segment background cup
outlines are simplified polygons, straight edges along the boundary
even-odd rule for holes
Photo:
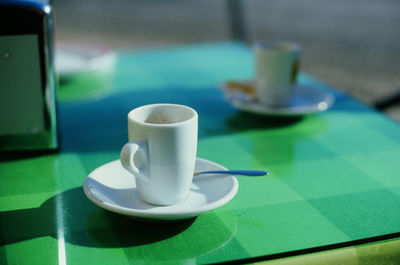
[[[120,155],[121,165],[135,176],[138,192],[142,199],[147,202],[158,205],[172,205],[183,201],[187,198],[192,181],[195,165],[197,148],[198,118],[196,111],[186,106],[171,104],[154,104],[140,107],[133,110],[128,114],[128,128],[129,142],[123,146]]]
[[[255,59],[255,67],[256,73],[255,77],[256,89],[256,93],[258,101],[264,104],[274,106],[284,106],[288,104],[293,93],[294,86],[296,85],[296,80],[299,67],[300,52],[301,52],[300,46],[294,43],[286,42],[273,42],[261,41],[255,43],[253,47]]]

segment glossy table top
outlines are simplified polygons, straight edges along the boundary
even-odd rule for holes
[[[223,97],[217,85],[229,79],[251,79],[254,71],[251,49],[239,43],[217,43],[135,52],[121,52],[117,54],[115,66],[107,71],[82,74],[61,82],[59,88],[59,122],[61,145],[59,152],[40,154],[2,154],[0,162],[0,264],[128,264],[151,264],[155,262],[175,264],[210,263],[238,260],[248,262],[257,260],[278,258],[397,237],[400,232],[400,180],[397,168],[400,155],[400,125],[345,95],[305,75],[300,76],[300,83],[312,85],[336,94],[336,103],[326,112],[295,118],[277,118],[244,113],[232,107]],[[230,169],[244,169],[267,170],[271,174],[263,177],[248,177],[238,176],[239,190],[235,198],[223,207],[183,222],[155,223],[134,220],[103,210],[92,203],[85,197],[82,187],[85,178],[92,170],[119,157],[119,150],[127,140],[126,116],[129,110],[141,105],[158,102],[179,103],[193,107],[199,113],[199,131],[198,156],[217,162]]]

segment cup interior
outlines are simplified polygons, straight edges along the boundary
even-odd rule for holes
[[[191,119],[196,115],[196,112],[192,109],[186,106],[181,105],[167,104],[156,104],[152,105],[143,106],[133,110],[129,115],[129,117],[137,122],[147,124],[161,125],[181,123]]]

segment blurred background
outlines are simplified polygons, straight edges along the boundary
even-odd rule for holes
[[[117,50],[140,50],[186,44],[216,42],[236,39],[250,44],[254,41],[262,39],[275,40],[288,40],[300,43],[303,47],[302,70],[327,83],[352,95],[365,103],[379,107],[392,118],[400,121],[400,101],[390,104],[392,99],[400,96],[400,1],[396,0],[215,0],[140,0],[53,0],[57,42],[79,42],[98,45]]]

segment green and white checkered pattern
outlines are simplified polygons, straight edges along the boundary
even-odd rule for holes
[[[337,100],[328,112],[296,118],[276,118],[243,113],[230,106],[218,89],[218,84],[229,79],[250,79],[253,74],[253,61],[250,48],[238,43],[220,43],[132,53],[119,53],[115,68],[106,73],[85,73],[59,86],[59,122],[61,134],[61,151],[55,154],[2,156],[0,166],[0,264],[150,264],[183,262],[211,263],[260,257],[273,257],[303,250],[343,244],[400,232],[400,175],[397,169],[400,156],[400,125],[343,94],[333,90],[305,75],[300,76],[300,82],[316,86],[336,94]],[[83,194],[82,185],[85,178],[91,171],[102,164],[118,158],[120,149],[127,139],[126,116],[129,110],[141,105],[157,102],[179,103],[194,107],[199,112],[199,133],[198,156],[215,161],[231,169],[258,169],[270,171],[270,175],[262,177],[239,177],[239,192],[231,202],[221,208],[185,222],[171,223],[145,223],[110,213],[92,204]],[[99,85],[98,91],[91,86]]]

